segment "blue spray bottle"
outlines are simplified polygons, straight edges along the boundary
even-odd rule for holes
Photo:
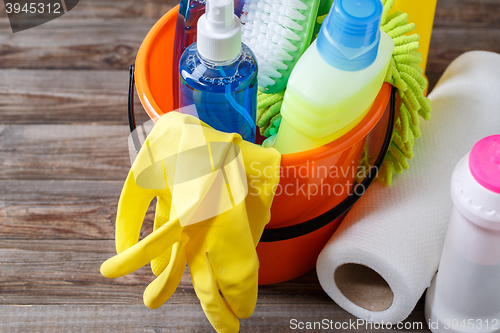
[[[182,54],[186,48],[196,41],[197,27],[198,18],[205,13],[205,6],[206,0],[181,0],[180,2],[177,20],[174,44],[173,71],[172,76],[173,82],[174,96],[179,97],[179,69],[178,65]],[[240,17],[246,0],[234,0],[234,14]],[[180,108],[178,98],[174,98],[174,109]]]
[[[186,49],[180,59],[179,70],[181,83],[179,93],[180,107],[195,104],[200,119],[217,130],[230,133],[237,132],[247,141],[255,142],[256,126],[257,91],[257,66],[254,53],[241,41],[241,24],[239,19],[234,13],[234,0],[207,0],[206,13],[199,18],[197,29],[197,41]]]

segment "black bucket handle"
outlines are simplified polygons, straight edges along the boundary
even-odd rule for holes
[[[339,204],[333,208],[319,216],[307,221],[294,225],[280,228],[264,229],[260,242],[269,242],[284,241],[306,235],[322,228],[334,221],[349,211],[352,207],[361,197],[372,183],[381,167],[384,159],[387,153],[391,142],[395,120],[396,88],[392,86],[390,100],[390,111],[387,130],[381,150],[374,164],[370,169],[368,175],[361,184],[356,185],[350,195]],[[134,75],[135,65],[130,66],[128,97],[128,117],[130,132],[135,133],[136,126],[134,108],[134,97],[135,79]],[[141,145],[138,137],[132,135],[134,146],[137,152],[139,152]],[[362,191],[358,191],[361,187]]]

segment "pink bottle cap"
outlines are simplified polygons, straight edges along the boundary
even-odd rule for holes
[[[477,142],[472,149],[469,158],[469,166],[471,173],[476,181],[485,188],[496,193],[500,193],[500,135],[493,135],[484,138]]]

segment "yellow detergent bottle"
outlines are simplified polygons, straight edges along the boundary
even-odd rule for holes
[[[282,119],[274,147],[282,154],[298,152],[315,148],[335,140],[348,132],[360,122],[369,110],[382,85],[394,47],[394,42],[386,33],[380,30],[380,23],[383,7],[380,0],[336,0],[322,26],[317,39],[310,46],[299,60],[290,76],[281,111]]]

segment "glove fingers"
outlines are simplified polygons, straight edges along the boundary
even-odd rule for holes
[[[207,256],[206,256],[204,261],[203,258],[194,258],[196,261],[188,263],[190,269],[193,286],[202,306],[202,308],[207,318],[217,333],[231,333],[239,331],[239,320],[222,297],[218,289],[217,283]]]
[[[104,262],[101,267],[101,274],[109,278],[115,278],[123,276],[132,272],[140,268],[159,256],[169,248],[176,242],[180,240],[180,236],[181,228],[177,219],[168,223],[152,233],[135,245]]]
[[[143,297],[145,305],[149,308],[154,309],[158,308],[168,300],[175,291],[181,280],[186,266],[186,259],[184,253],[184,248],[181,244],[181,242],[176,242],[172,248],[170,261],[168,265],[156,279],[145,289]]]
[[[220,264],[223,266],[217,266],[214,262],[214,273],[219,285],[220,291],[234,313],[240,318],[247,318],[251,316],[255,308],[258,294],[258,275],[259,263],[257,255],[254,249],[255,255],[250,258],[238,257],[238,260],[231,262],[227,262]],[[223,267],[223,269],[217,269],[217,267]]]
[[[170,218],[171,196],[157,196],[157,201],[155,213],[154,230],[155,231],[164,225],[168,222]],[[153,259],[151,262],[151,268],[154,274],[158,276],[163,272],[169,263],[172,256],[172,252],[170,248],[158,257]]]
[[[151,201],[155,196],[153,191],[142,188],[136,184],[133,172],[129,172],[120,196],[117,213],[115,233],[116,251],[120,253],[134,245],[138,242],[141,229],[145,215]]]
[[[215,229],[217,231],[211,239],[221,239],[225,242],[216,241],[212,241],[205,247],[208,249],[207,254],[214,276],[222,295],[234,314],[240,318],[249,318],[252,314],[257,300],[258,288],[258,276],[259,262],[249,222],[250,221],[243,219],[247,213],[245,203],[241,203],[233,208],[233,209],[218,217],[221,222],[223,217],[228,221],[232,221],[230,225],[224,225]],[[191,241],[199,239],[192,237]],[[262,225],[260,231],[264,226]]]

